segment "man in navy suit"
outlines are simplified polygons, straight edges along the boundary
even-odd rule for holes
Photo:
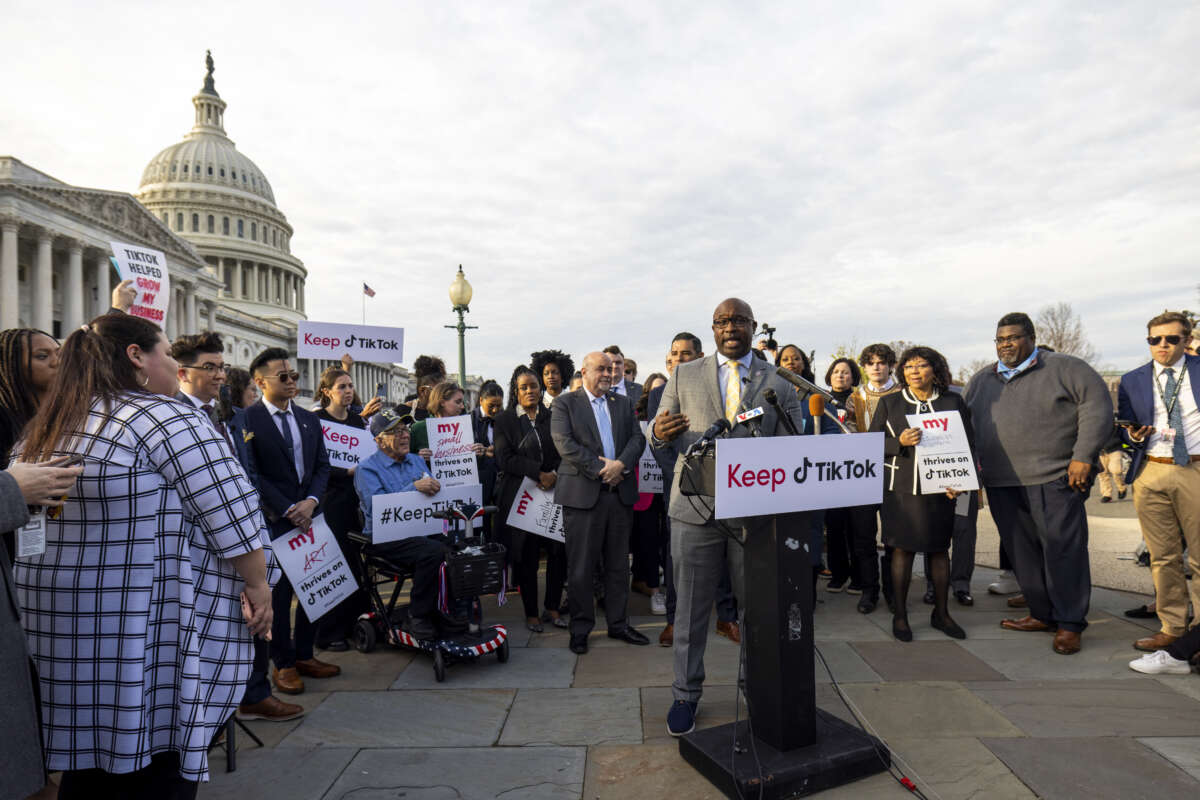
[[[1183,565],[1183,540],[1187,545],[1192,575],[1200,575],[1200,357],[1185,354],[1192,331],[1191,319],[1179,312],[1165,312],[1148,321],[1148,341],[1152,361],[1122,376],[1118,394],[1119,419],[1133,423],[1126,432],[1135,449],[1126,483],[1133,483],[1133,498],[1150,556],[1161,630],[1158,634],[1135,641],[1134,648],[1151,653],[1168,647],[1186,632],[1189,592]],[[1192,607],[1200,613],[1200,578],[1192,578],[1190,592]]]
[[[299,374],[290,368],[288,352],[281,348],[267,348],[251,362],[250,371],[262,394],[261,399],[245,410],[246,434],[258,472],[258,485],[263,511],[274,539],[295,528],[308,529],[326,488],[330,467],[319,420],[316,415],[295,405],[291,399],[297,394]],[[340,674],[340,667],[317,660],[314,655],[315,626],[302,610],[297,612],[294,639],[291,623],[291,605],[294,592],[289,580],[283,575],[273,590],[274,621],[270,654],[275,666],[273,676],[277,690],[296,695],[305,690],[301,677],[326,678]]]

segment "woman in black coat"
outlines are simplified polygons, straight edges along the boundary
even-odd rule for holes
[[[494,453],[501,475],[498,494],[499,520],[506,520],[523,479],[528,477],[545,490],[553,488],[560,459],[550,435],[550,412],[542,403],[542,390],[538,375],[523,365],[515,370],[512,378],[508,408],[497,417],[494,426]],[[526,624],[530,631],[543,632],[543,620],[565,628],[567,624],[558,612],[566,574],[566,557],[564,544],[508,526],[507,531],[511,544],[509,556],[514,568],[527,619]],[[547,551],[547,578],[544,602],[545,612],[539,617],[537,602],[537,580],[541,547]]]
[[[943,493],[922,494],[914,449],[922,437],[921,429],[910,426],[906,415],[956,410],[960,414],[973,455],[974,438],[969,409],[959,395],[949,392],[950,374],[945,359],[936,351],[927,347],[912,347],[905,351],[899,362],[897,376],[904,390],[881,398],[871,422],[870,431],[885,433],[884,495],[880,513],[884,544],[894,548],[891,566],[894,592],[893,634],[898,641],[911,641],[912,633],[908,623],[906,603],[914,554],[920,551],[928,554],[935,595],[935,607],[931,617],[931,626],[958,640],[966,638],[965,632],[948,615],[948,597],[950,578],[949,550],[953,533],[955,500],[959,492],[948,488]]]

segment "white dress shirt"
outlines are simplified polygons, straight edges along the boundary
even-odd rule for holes
[[[725,408],[726,396],[726,387],[730,368],[727,362],[731,360],[719,353],[715,356],[719,359],[718,366],[718,385],[722,408]],[[739,377],[744,380],[749,377],[751,364],[754,358],[753,352],[747,352],[744,356],[736,360],[738,364]]]
[[[1165,441],[1160,432],[1169,427],[1167,410],[1160,391],[1165,391],[1166,377],[1163,373],[1167,366],[1173,368],[1178,390],[1176,402],[1179,406],[1183,423],[1183,430],[1176,430],[1175,435],[1184,439],[1189,455],[1200,455],[1200,410],[1197,406],[1187,369],[1186,356],[1181,356],[1174,364],[1164,366],[1156,361],[1153,365],[1153,380],[1155,385],[1152,389],[1154,405],[1154,423],[1155,433],[1150,436],[1147,453],[1152,456],[1163,458],[1173,458],[1173,446]]]

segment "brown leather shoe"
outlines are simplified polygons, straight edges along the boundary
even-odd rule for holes
[[[341,667],[336,665],[323,662],[313,657],[312,659],[300,660],[296,662],[296,668],[300,675],[320,679],[333,677],[341,674]]]
[[[305,711],[302,706],[281,701],[272,694],[263,700],[252,704],[239,704],[237,711],[237,718],[241,720],[252,720],[285,721],[295,719],[303,715]]]
[[[741,640],[740,629],[739,625],[736,621],[728,622],[718,621],[716,625],[716,631],[718,635],[724,636],[735,643],[740,644]]]
[[[1011,608],[1026,608],[1028,604],[1023,594],[1017,594],[1007,599],[1007,605]]]
[[[272,667],[272,678],[276,689],[281,692],[288,694],[297,695],[303,693],[305,689],[303,682],[300,677],[298,671],[295,667],[289,667],[282,670]]]
[[[1009,630],[1027,632],[1041,632],[1054,630],[1052,626],[1031,616],[1027,616],[1020,619],[1005,619],[1000,623],[1001,627]]]
[[[1068,655],[1077,653],[1081,648],[1081,633],[1060,629],[1055,634],[1053,645],[1053,649],[1057,654]]]
[[[660,645],[664,647],[673,647],[673,624],[668,624],[661,633],[658,640]]]
[[[1133,647],[1139,651],[1152,652],[1163,649],[1177,641],[1179,637],[1160,632],[1152,636],[1140,639],[1134,642]]]

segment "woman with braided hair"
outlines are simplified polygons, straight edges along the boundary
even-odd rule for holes
[[[10,452],[25,426],[37,411],[40,402],[50,386],[58,367],[59,344],[53,337],[43,331],[25,328],[0,330],[0,468],[8,464]]]

